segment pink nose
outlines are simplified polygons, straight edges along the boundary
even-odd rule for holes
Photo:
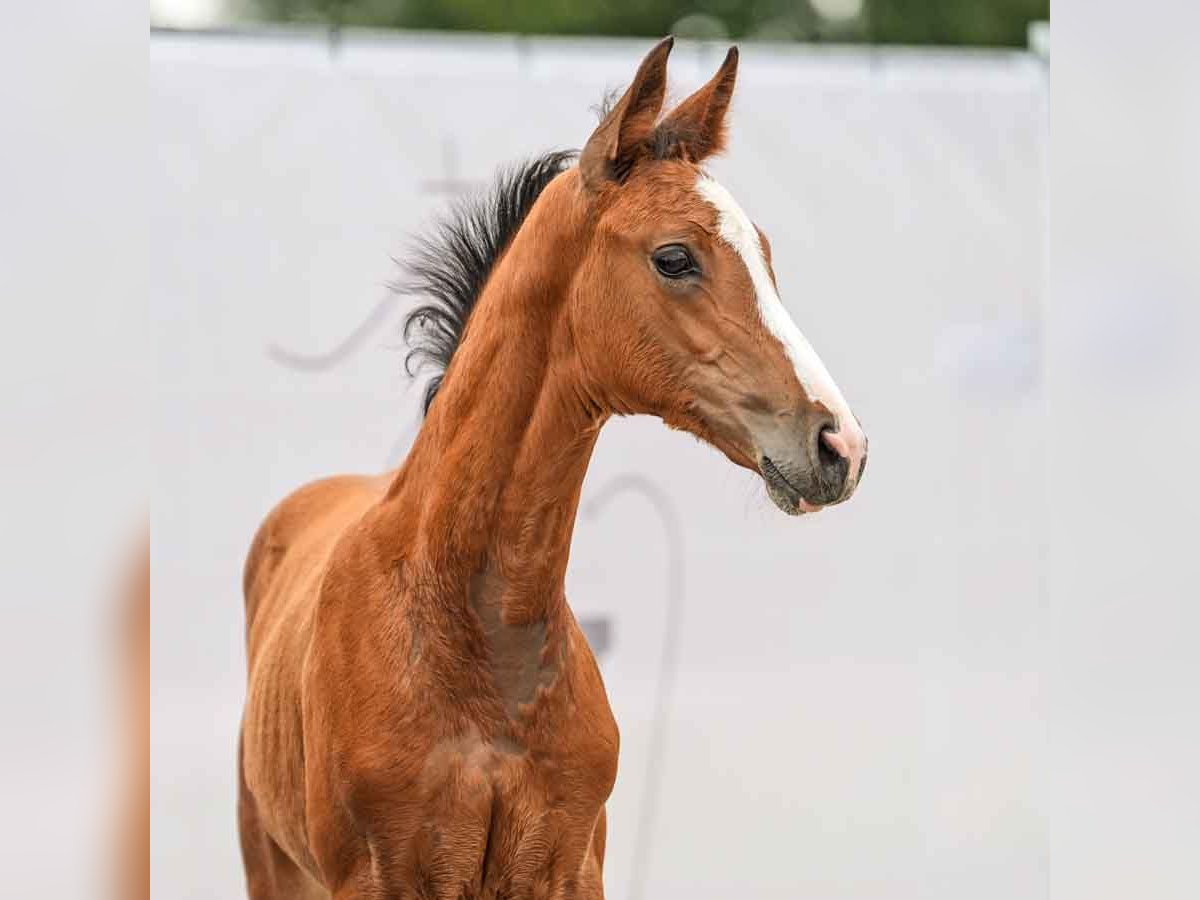
[[[867,452],[867,439],[857,422],[839,422],[839,427],[835,430],[829,427],[822,429],[820,436],[823,443],[841,459],[846,461],[848,468],[842,497],[848,496],[860,480],[865,464]]]

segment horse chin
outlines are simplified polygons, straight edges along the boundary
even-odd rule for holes
[[[800,516],[821,511],[825,507],[818,505],[810,504],[801,497],[794,497],[778,489],[769,482],[765,481],[766,489],[769,497],[780,510],[791,516]]]
[[[808,502],[800,492],[784,475],[769,457],[764,456],[760,462],[759,469],[769,497],[781,511],[789,515],[797,516],[821,511],[825,506]]]

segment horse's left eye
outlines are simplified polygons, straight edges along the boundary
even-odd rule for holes
[[[656,250],[653,256],[653,261],[658,272],[665,277],[675,279],[681,278],[698,270],[689,251],[681,245],[669,245]]]

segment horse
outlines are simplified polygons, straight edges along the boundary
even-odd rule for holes
[[[840,391],[780,301],[767,238],[702,164],[723,149],[739,55],[735,46],[706,84],[663,116],[670,37],[653,47],[579,153],[549,153],[501,176],[492,195],[454,218],[419,253],[411,271],[426,298],[405,323],[415,361],[441,365],[424,396],[424,422],[406,459],[393,474],[337,476],[302,487],[269,512],[252,541],[244,571],[248,682],[240,741],[239,831],[250,898],[602,898],[607,802],[617,774],[619,734],[595,660],[564,596],[564,578],[582,485],[600,429],[610,417],[645,413],[697,437],[761,479],[772,502],[789,515],[812,513],[850,497],[862,477],[868,441]]]

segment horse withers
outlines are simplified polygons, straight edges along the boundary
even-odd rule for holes
[[[493,193],[427,243],[412,270],[427,299],[408,321],[415,353],[445,367],[426,394],[426,419],[403,466],[385,477],[343,476],[304,486],[270,513],[255,538],[244,570],[249,672],[240,754],[240,831],[251,898],[601,898],[606,804],[617,771],[618,733],[596,663],[564,597],[565,570],[582,484],[600,428],[613,415],[648,414],[694,434],[761,478],[773,502],[789,514],[810,513],[850,497],[862,474],[868,444],[848,404],[780,301],[766,238],[702,164],[721,149],[739,56],[733,48],[712,80],[662,117],[670,38],[654,47],[579,154],[553,153],[506,174]]]

